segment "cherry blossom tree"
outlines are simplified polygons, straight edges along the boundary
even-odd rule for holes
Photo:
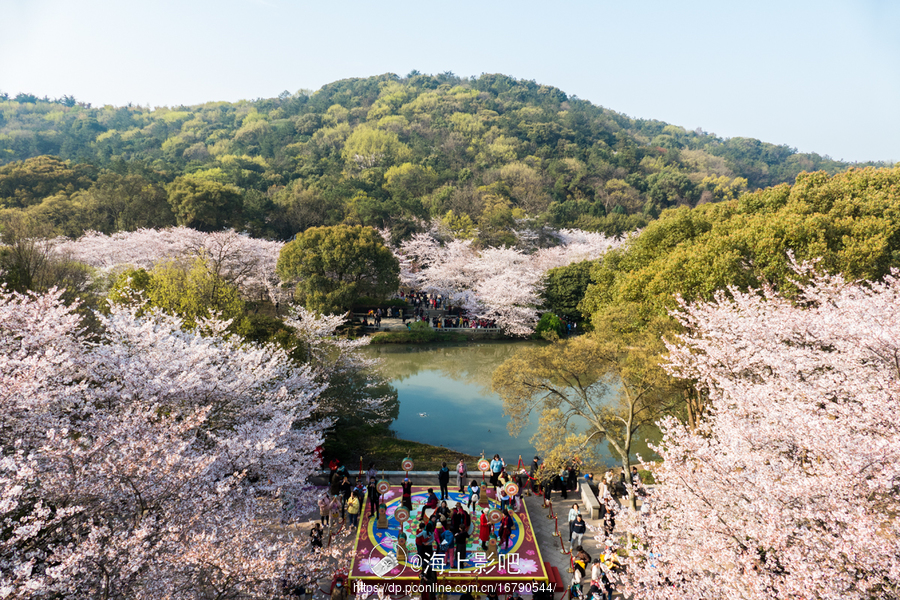
[[[551,235],[559,241],[559,245],[530,251],[537,236],[516,233],[526,248],[487,248],[477,251],[470,240],[453,239],[437,220],[428,232],[416,234],[402,243],[395,251],[401,266],[401,286],[444,296],[454,306],[462,307],[473,316],[495,320],[498,325],[511,335],[527,335],[533,331],[541,304],[542,278],[549,269],[584,260],[596,259],[624,242],[601,234],[574,230],[552,231]]]
[[[900,590],[900,408],[900,284],[897,272],[876,283],[849,283],[839,277],[816,276],[806,264],[797,267],[798,277],[809,278],[792,301],[769,289],[748,294],[732,289],[707,303],[684,304],[676,315],[687,330],[670,349],[668,369],[674,376],[693,379],[708,390],[710,409],[694,431],[672,418],[661,422],[664,437],[657,451],[663,460],[654,470],[658,483],[649,514],[629,516],[629,528],[640,542],[628,561],[625,593],[641,598],[842,599],[896,598]]]
[[[185,227],[174,227],[160,230],[146,229],[109,235],[89,231],[77,240],[57,239],[55,246],[58,253],[106,272],[127,267],[150,269],[159,263],[173,260],[203,258],[213,274],[237,286],[247,297],[256,298],[267,295],[274,301],[280,298],[278,287],[280,280],[274,271],[283,243],[255,238],[230,230],[206,233]]]
[[[345,320],[345,316],[323,315],[298,305],[290,308],[285,324],[292,328],[308,363],[315,366],[314,377],[324,388],[318,397],[316,415],[336,422],[343,418],[344,423],[388,424],[396,418],[397,404],[395,391],[391,394],[385,392],[392,390],[380,372],[380,361],[363,353],[360,349],[369,344],[371,338],[365,336],[355,339],[340,338],[336,333]]]
[[[86,337],[74,306],[63,306],[59,290],[43,295],[22,295],[0,291],[0,439],[0,598],[268,598],[277,595],[280,577],[291,567],[328,557],[309,558],[266,517],[286,499],[302,506],[312,506],[308,478],[318,466],[315,452],[330,421],[316,418],[317,398],[325,388],[310,366],[299,366],[278,346],[250,344],[226,333],[227,323],[209,319],[188,332],[178,318],[152,311],[138,318],[135,307],[112,306],[109,315],[98,315],[101,333]]]

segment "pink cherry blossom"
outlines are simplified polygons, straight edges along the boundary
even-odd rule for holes
[[[401,286],[441,295],[449,299],[450,304],[464,309],[473,316],[493,320],[510,335],[527,335],[533,331],[541,304],[542,280],[548,269],[567,265],[577,261],[597,259],[609,250],[622,244],[624,240],[609,238],[601,234],[572,230],[563,230],[551,233],[561,244],[550,248],[486,248],[478,252],[470,240],[453,240],[437,223],[429,232],[417,234],[400,244],[395,253],[401,265]],[[519,232],[520,236],[529,247],[531,238]]]
[[[687,331],[670,347],[668,368],[673,375],[691,380],[709,396],[709,412],[694,432],[672,417],[661,422],[664,437],[657,451],[664,460],[653,470],[658,482],[649,513],[630,515],[626,522],[638,543],[627,564],[625,594],[648,599],[866,599],[895,597],[900,585],[900,444],[900,281],[896,272],[879,283],[849,283],[839,277],[815,276],[808,265],[796,265],[798,279],[809,279],[792,301],[766,288],[760,293],[731,290],[706,303],[683,304],[677,316]]]
[[[107,235],[96,232],[88,232],[75,241],[62,238],[55,241],[55,252],[106,272],[129,267],[149,269],[162,261],[201,257],[206,260],[211,271],[235,285],[251,298],[270,297],[273,302],[281,298],[278,279],[275,269],[280,251],[284,244],[280,242],[258,239],[230,230],[206,233],[184,227],[174,227],[160,230],[144,229]]]
[[[154,312],[140,316],[132,309],[115,305],[107,315],[96,315],[98,328],[88,336],[74,307],[62,306],[59,292],[25,296],[0,290],[0,433],[5,451],[0,461],[0,594],[5,598],[75,597],[196,598],[211,594],[230,597],[272,597],[290,564],[313,574],[330,560],[349,557],[349,542],[339,540],[326,550],[313,551],[273,525],[272,504],[311,505],[316,492],[307,482],[318,466],[315,451],[330,420],[317,417],[317,399],[325,387],[310,366],[298,365],[280,347],[247,343],[225,333],[224,324],[211,320],[188,332],[178,318]]]

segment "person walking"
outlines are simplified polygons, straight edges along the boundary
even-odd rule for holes
[[[583,519],[581,514],[578,514],[572,528],[571,547],[581,547],[584,535],[587,529],[586,523]]]
[[[445,500],[449,499],[449,493],[448,488],[450,477],[450,472],[446,462],[442,462],[442,466],[438,473],[438,478],[441,496],[440,500]]]
[[[460,459],[457,468],[457,485],[461,494],[465,493],[465,481],[467,478],[467,469],[465,464],[464,459]]]
[[[570,510],[568,514],[569,536],[569,542],[572,542],[573,527],[577,519],[580,514],[579,506],[576,502]]]

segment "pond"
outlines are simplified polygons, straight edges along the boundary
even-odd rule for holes
[[[542,343],[526,341],[486,341],[455,344],[415,345],[373,345],[364,349],[368,355],[382,359],[382,371],[398,393],[399,413],[391,427],[399,438],[440,446],[478,456],[483,453],[489,458],[498,452],[508,463],[514,464],[520,455],[527,465],[536,453],[531,440],[537,430],[539,415],[534,414],[518,436],[512,437],[506,429],[510,419],[503,414],[502,399],[490,390],[492,376],[495,369],[519,350]],[[599,459],[609,465],[616,464],[605,443],[599,450]],[[634,445],[635,452],[648,457],[647,447],[641,435],[641,442]]]

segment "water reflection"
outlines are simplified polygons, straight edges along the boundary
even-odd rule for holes
[[[519,350],[537,345],[543,342],[478,342],[473,343],[430,345],[381,345],[367,347],[365,352],[382,359],[382,372],[397,390],[400,407],[398,415],[391,427],[400,438],[442,446],[474,455],[500,453],[508,463],[514,463],[520,454],[527,465],[536,452],[530,440],[537,431],[539,415],[534,414],[517,438],[510,436],[507,430],[508,417],[504,416],[501,398],[489,390],[494,369]],[[615,463],[605,443],[598,448],[597,459],[608,464]],[[648,457],[646,443],[635,444],[635,452]]]

